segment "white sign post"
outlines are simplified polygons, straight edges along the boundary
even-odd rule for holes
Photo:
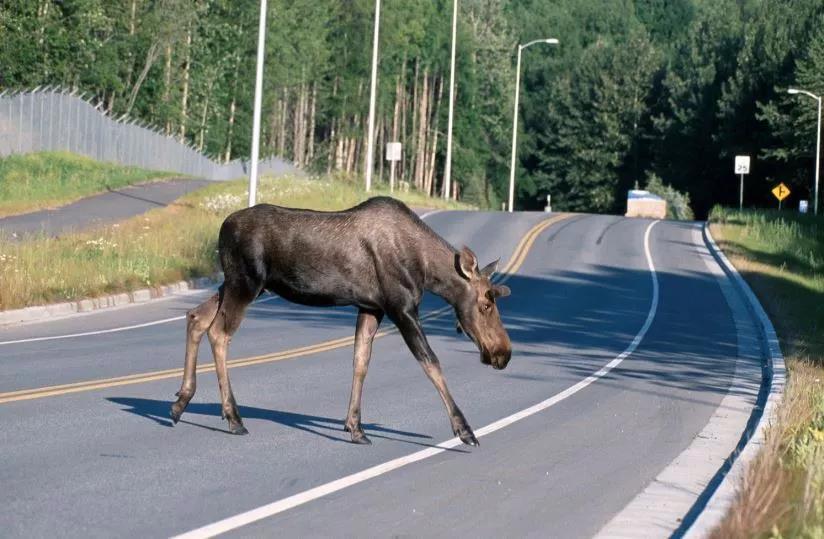
[[[395,163],[401,159],[402,149],[402,144],[398,142],[389,142],[386,146],[386,160],[390,162],[390,192],[394,193],[395,175]]]
[[[744,175],[750,173],[750,156],[740,155],[735,157],[735,173],[740,175],[740,185],[739,206],[739,210],[743,209],[744,176]]]

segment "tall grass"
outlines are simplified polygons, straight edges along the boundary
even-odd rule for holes
[[[69,153],[53,152],[44,152],[24,155],[15,155],[0,159],[0,216],[8,215],[52,207],[70,202],[83,197],[105,191],[108,188],[118,188],[137,183],[170,177],[171,173],[144,170],[133,167],[126,167],[108,163],[103,163]]]
[[[734,506],[713,537],[824,537],[824,340],[821,335],[824,322],[824,219],[787,212],[742,212],[716,208],[711,213],[712,232],[734,264],[754,289],[776,327],[789,370],[789,379],[783,403],[766,436],[766,443],[746,474]]]
[[[83,298],[165,284],[183,279],[213,275],[217,270],[216,243],[219,226],[228,214],[246,205],[248,194],[245,181],[216,184],[183,197],[174,204],[116,224],[59,238],[38,237],[18,242],[0,239],[0,310]],[[348,208],[374,195],[386,194],[378,190],[368,194],[351,182],[325,178],[312,179],[294,178],[263,179],[259,182],[258,201],[327,211]],[[466,205],[445,202],[412,192],[396,194],[398,198],[413,206],[469,209]]]

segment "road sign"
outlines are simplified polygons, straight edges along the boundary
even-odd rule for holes
[[[805,215],[808,211],[808,200],[800,200],[799,203],[799,212]]]
[[[779,200],[779,202],[784,200],[791,192],[787,186],[782,182],[772,190],[773,195]]]
[[[735,174],[749,174],[750,170],[750,156],[741,155],[735,157]]]
[[[401,142],[389,142],[386,146],[386,161],[397,161],[401,160],[402,146]]]

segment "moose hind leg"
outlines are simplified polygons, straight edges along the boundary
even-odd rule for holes
[[[196,390],[196,369],[199,346],[203,336],[217,313],[219,296],[215,293],[212,297],[187,313],[187,337],[183,379],[180,389],[176,394],[178,400],[172,405],[170,413],[172,420],[177,423],[194,395]]]
[[[243,288],[231,288],[224,285],[223,296],[217,314],[208,331],[209,338],[213,353],[220,392],[223,417],[228,420],[230,433],[241,435],[249,433],[242,422],[231,387],[226,361],[228,346],[232,336],[238,328],[243,318],[246,307],[251,303],[260,291]]]
[[[358,314],[355,337],[354,349],[352,389],[348,411],[344,426],[344,430],[351,433],[352,442],[358,444],[372,444],[364,433],[361,424],[361,400],[364,380],[367,372],[371,356],[372,344],[383,316],[383,312],[374,312],[361,309]]]

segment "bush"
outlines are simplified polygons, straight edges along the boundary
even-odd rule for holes
[[[671,219],[680,220],[694,220],[694,213],[690,206],[689,194],[679,192],[669,185],[664,184],[662,179],[653,172],[648,172],[645,189],[650,192],[663,198],[667,203],[667,217]]]

